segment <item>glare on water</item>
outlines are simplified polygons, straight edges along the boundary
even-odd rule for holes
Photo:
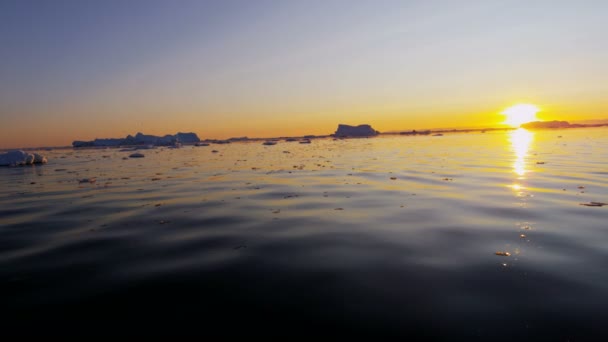
[[[531,144],[534,139],[534,133],[529,131],[522,128],[509,132],[509,140],[511,144],[511,147],[515,155],[515,160],[513,164],[513,169],[516,174],[522,178],[527,173],[526,166],[526,161]]]

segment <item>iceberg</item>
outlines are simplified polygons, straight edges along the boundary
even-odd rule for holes
[[[343,124],[339,124],[334,136],[339,137],[358,137],[375,136],[379,134],[379,132],[375,130],[368,124],[364,124],[356,126],[352,126]]]
[[[72,144],[73,147],[111,147],[124,146],[141,145],[164,146],[176,146],[182,143],[197,143],[201,141],[195,133],[185,133],[179,132],[174,135],[168,135],[162,136],[148,135],[138,132],[135,136],[129,135],[125,138],[107,138],[97,139],[90,141],[74,141]]]
[[[38,164],[42,164],[47,163],[47,158],[39,154],[35,153],[28,153],[21,150],[14,150],[0,155],[0,166],[20,166]]]
[[[198,136],[194,133],[190,132],[191,133],[186,133],[178,132],[175,136],[176,140],[180,143],[196,143],[200,142],[200,140]]]

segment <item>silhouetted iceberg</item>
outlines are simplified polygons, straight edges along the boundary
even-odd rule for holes
[[[114,147],[119,146],[142,145],[165,146],[172,146],[184,143],[196,143],[201,141],[195,133],[185,133],[179,132],[174,135],[157,136],[153,135],[146,135],[140,132],[135,135],[136,136],[129,135],[125,138],[112,138],[96,139],[92,141],[74,141],[72,144],[73,147]]]
[[[166,135],[162,137],[151,135],[146,135],[138,132],[134,138],[135,144],[140,144],[155,145],[166,146],[171,145],[178,142],[177,135]]]
[[[334,135],[337,137],[357,137],[370,136],[374,136],[379,134],[379,132],[373,129],[370,125],[366,124],[356,126],[352,126],[343,124],[339,124],[338,128]]]
[[[193,132],[186,133],[178,132],[175,136],[175,137],[179,143],[196,143],[200,142],[200,140],[196,133],[191,133]]]
[[[0,155],[0,166],[18,166],[38,164],[42,164],[47,163],[47,158],[43,156],[36,153],[29,153],[19,150],[14,150]]]
[[[241,141],[247,141],[250,139],[246,136],[242,136],[244,137],[232,137],[227,140],[232,141],[236,141],[234,142]]]

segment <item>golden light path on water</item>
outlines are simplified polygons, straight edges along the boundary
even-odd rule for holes
[[[526,164],[527,159],[531,143],[533,142],[534,137],[534,133],[521,128],[517,128],[519,129],[509,132],[508,138],[515,158],[513,165],[513,171],[517,176],[516,180],[510,187],[517,192],[518,196],[524,196],[524,191],[523,193],[524,186],[519,182],[525,179],[525,174],[527,173]]]
[[[526,166],[526,158],[527,158],[529,149],[535,134],[522,128],[520,128],[509,133],[509,138],[511,145],[513,151],[515,155],[515,160],[513,165],[513,169],[516,174],[521,177],[518,178],[523,180],[523,176],[527,173]]]

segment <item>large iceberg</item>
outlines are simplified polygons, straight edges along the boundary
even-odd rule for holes
[[[129,135],[125,138],[96,139],[92,141],[74,141],[72,144],[73,147],[111,147],[118,146],[141,145],[170,146],[182,143],[196,143],[201,141],[195,133],[185,133],[179,132],[174,135],[157,136],[153,135],[147,135],[140,132],[135,135],[136,136]]]
[[[43,156],[36,153],[29,153],[19,150],[14,150],[0,155],[0,166],[18,166],[38,164],[42,164],[47,163],[47,158]]]
[[[375,130],[368,124],[364,124],[356,126],[352,126],[343,124],[339,124],[338,128],[334,135],[337,137],[357,137],[370,136],[374,136],[379,134],[379,132]]]

